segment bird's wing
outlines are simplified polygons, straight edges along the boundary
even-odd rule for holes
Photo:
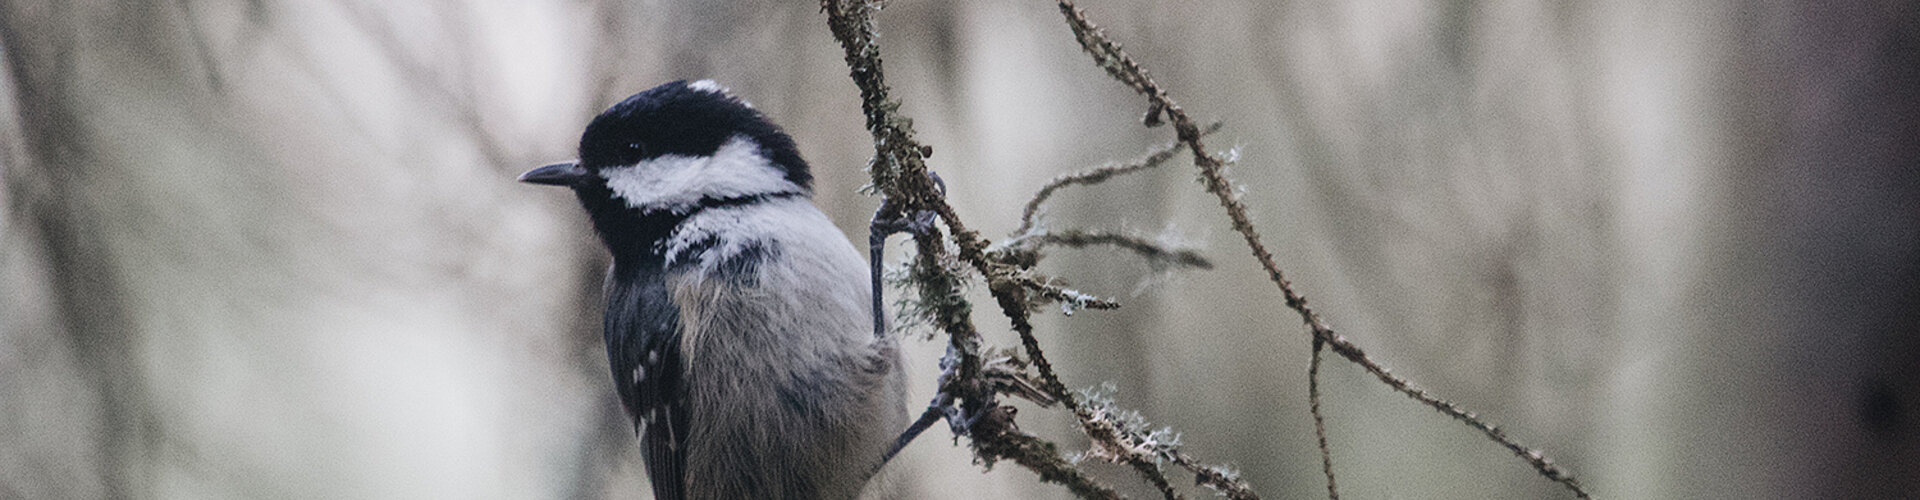
[[[647,276],[645,270],[633,271],[616,267],[610,274],[606,289],[608,301],[604,330],[610,363],[618,395],[642,438],[649,477],[656,500],[680,500],[684,498],[686,439],[689,427],[680,345],[679,311],[672,302],[663,276]]]

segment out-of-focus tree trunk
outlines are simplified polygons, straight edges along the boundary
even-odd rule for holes
[[[565,461],[602,399],[587,364],[584,307],[588,242],[559,218],[564,200],[542,199],[509,182],[518,169],[559,149],[590,108],[579,77],[542,81],[540,74],[582,75],[579,59],[566,58],[588,41],[562,37],[561,22],[586,16],[557,5],[481,8],[432,3],[393,7],[341,3],[8,1],[2,18],[16,134],[9,137],[9,267],[32,279],[8,282],[9,305],[47,319],[7,325],[9,365],[7,441],[6,490],[34,498],[237,497],[270,498],[542,496],[573,480]]]

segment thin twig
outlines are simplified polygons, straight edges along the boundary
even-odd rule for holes
[[[1307,304],[1307,300],[1293,289],[1262,242],[1232,182],[1223,172],[1226,161],[1211,154],[1201,141],[1200,129],[1179,105],[1128,55],[1096,26],[1069,0],[1057,0],[1058,6],[1083,49],[1092,56],[1097,64],[1117,80],[1149,98],[1148,126],[1156,124],[1162,114],[1171,119],[1180,142],[1187,145],[1201,174],[1206,190],[1217,197],[1231,220],[1234,229],[1243,236],[1253,254],[1282,292],[1286,305],[1298,313],[1316,338],[1329,344],[1336,353],[1362,366],[1393,388],[1476,429],[1525,460],[1547,479],[1560,483],[1581,498],[1591,498],[1573,477],[1536,450],[1518,444],[1494,426],[1454,404],[1431,396],[1390,372],[1366,356],[1362,350],[1337,334],[1319,318]]]
[[[1120,304],[1114,301],[1093,296],[1078,291],[1057,286],[1024,273],[1011,277],[1011,279],[1048,299],[1069,304],[1076,308],[1083,308],[1107,310],[1120,308]]]
[[[1009,240],[1004,244],[1010,247],[1020,247],[1032,251],[1038,251],[1049,245],[1061,245],[1078,248],[1097,245],[1110,245],[1134,252],[1147,260],[1156,270],[1166,266],[1177,266],[1211,270],[1212,263],[1196,251],[1167,248],[1160,244],[1129,234],[1099,231],[1063,230],[1032,233]]]
[[[1089,185],[1101,183],[1114,177],[1159,166],[1179,153],[1185,147],[1184,143],[1176,141],[1156,146],[1141,157],[1124,164],[1110,163],[1087,170],[1060,175],[1042,187],[1026,205],[1021,218],[1021,224],[1012,234],[1016,236],[1025,234],[1032,230],[1035,224],[1035,219],[1041,205],[1059,189],[1074,185]],[[1223,128],[1224,122],[1215,122],[1202,131],[1203,135],[1210,134]]]
[[[1454,403],[1433,396],[1402,378],[1392,374],[1390,370],[1376,363],[1354,344],[1329,330],[1325,332],[1333,338],[1327,342],[1335,352],[1356,363],[1398,392],[1402,393],[1481,432],[1530,464],[1544,477],[1562,484],[1581,498],[1592,498],[1575,478],[1539,451],[1519,444],[1507,436],[1501,429]]]
[[[940,394],[936,399],[901,435],[897,437],[895,442],[883,456],[881,463],[884,464],[888,462],[923,432],[942,418],[944,409],[951,404],[945,394]]]
[[[1321,402],[1319,386],[1319,372],[1323,358],[1322,353],[1325,342],[1317,337],[1313,339],[1309,373],[1309,388],[1310,410],[1314,420],[1317,439],[1330,500],[1338,500],[1339,496],[1332,461]]]
[[[1253,493],[1236,475],[1228,472],[1221,467],[1202,464],[1185,453],[1176,450],[1171,452],[1169,457],[1172,462],[1196,474],[1196,483],[1207,485],[1214,488],[1231,500],[1258,500],[1258,496]],[[1219,485],[1227,485],[1231,487],[1223,487]]]

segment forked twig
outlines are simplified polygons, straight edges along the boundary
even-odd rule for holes
[[[1028,251],[1037,252],[1050,245],[1060,245],[1077,248],[1100,245],[1108,245],[1131,251],[1146,259],[1151,267],[1158,269],[1172,266],[1211,269],[1212,263],[1196,251],[1171,248],[1135,235],[1100,231],[1064,230],[1056,231],[1033,232],[1005,241],[1004,246]]]
[[[1578,481],[1538,451],[1518,444],[1493,425],[1453,403],[1429,395],[1367,357],[1363,351],[1327,326],[1307,304],[1307,300],[1294,290],[1261,240],[1232,182],[1223,172],[1226,161],[1208,152],[1201,140],[1200,129],[1172,97],[1153,80],[1143,68],[1093,24],[1071,0],[1056,0],[1059,8],[1083,49],[1094,58],[1095,63],[1115,78],[1150,99],[1145,122],[1150,126],[1159,124],[1162,114],[1171,119],[1180,142],[1187,145],[1201,174],[1205,189],[1216,196],[1227,213],[1235,230],[1243,235],[1251,251],[1283,294],[1287,306],[1297,312],[1308,326],[1317,342],[1324,342],[1341,356],[1361,366],[1394,389],[1481,432],[1528,462],[1544,477],[1561,484],[1581,498],[1591,498]]]
[[[1023,211],[1020,226],[1013,232],[1014,236],[1026,234],[1035,226],[1035,219],[1042,204],[1046,201],[1059,189],[1074,185],[1089,185],[1101,183],[1114,177],[1144,170],[1160,166],[1184,149],[1186,144],[1176,141],[1154,147],[1141,157],[1123,164],[1111,163],[1082,171],[1065,174],[1056,177],[1043,186],[1026,205]],[[1223,128],[1224,122],[1215,122],[1202,131],[1203,135],[1210,134]]]
[[[1322,352],[1325,346],[1324,341],[1316,337],[1313,342],[1309,371],[1309,388],[1310,410],[1314,420],[1317,441],[1330,500],[1338,500],[1339,496],[1333,468],[1331,454],[1321,402],[1319,386],[1319,370],[1323,359]]]

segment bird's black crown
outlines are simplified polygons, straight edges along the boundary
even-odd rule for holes
[[[589,169],[628,165],[664,155],[709,156],[733,136],[745,136],[758,144],[763,155],[777,167],[784,170],[786,179],[798,186],[810,189],[811,177],[808,166],[800,156],[791,138],[757,110],[708,81],[692,83],[682,80],[667,83],[636,94],[602,112],[586,128],[579,146],[580,165]]]

